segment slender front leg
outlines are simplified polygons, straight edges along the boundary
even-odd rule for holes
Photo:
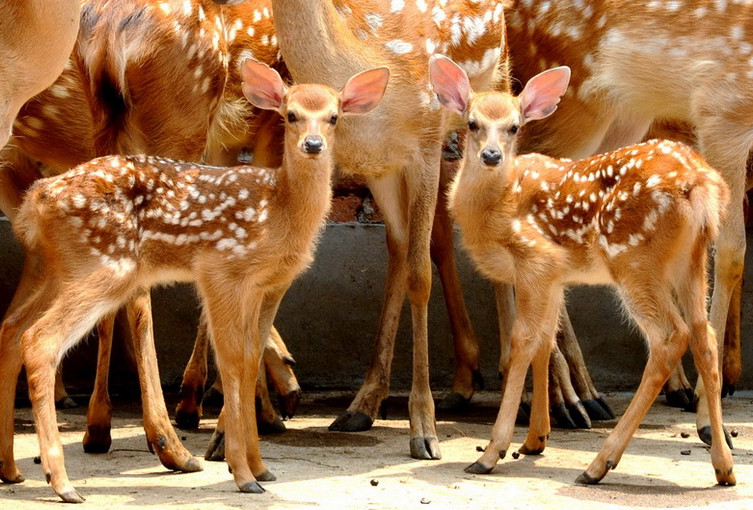
[[[335,420],[330,426],[328,430],[348,432],[368,430],[376,417],[381,403],[388,396],[391,367],[394,351],[394,342],[399,322],[400,312],[405,299],[408,271],[407,262],[408,240],[405,198],[402,191],[401,178],[393,173],[368,184],[386,218],[386,240],[388,252],[388,265],[386,285],[379,326],[372,352],[371,362],[364,382],[346,412]]]
[[[97,366],[94,389],[89,402],[85,434],[82,442],[85,453],[105,453],[109,451],[111,444],[111,429],[112,407],[108,387],[115,314],[111,314],[101,320],[97,326],[98,340],[98,353]]]
[[[509,371],[505,383],[501,406],[492,431],[491,439],[482,456],[473,464],[466,469],[466,473],[485,474],[491,471],[499,459],[504,458],[511,442],[514,429],[515,418],[525,382],[526,373],[531,362],[536,358],[536,368],[534,372],[534,397],[529,435],[521,451],[533,453],[543,451],[549,431],[548,398],[547,389],[548,375],[547,371],[549,355],[553,345],[562,293],[559,287],[537,292],[537,287],[518,282],[515,305],[516,315],[511,334]]]
[[[186,472],[195,472],[203,469],[200,463],[183,446],[169,420],[160,381],[153,335],[151,300],[148,289],[139,288],[126,305],[126,312],[131,329],[135,350],[141,390],[144,427],[150,449],[157,454],[162,464],[169,469]]]
[[[207,377],[207,362],[209,346],[209,339],[205,314],[202,312],[192,353],[184,372],[180,388],[180,400],[176,408],[175,417],[177,426],[182,429],[193,429],[198,428],[200,419],[202,415],[202,408],[201,404]]]
[[[441,409],[458,411],[467,406],[476,388],[483,389],[483,384],[479,365],[480,348],[472,327],[464,299],[456,264],[454,248],[454,235],[453,224],[447,208],[447,193],[449,184],[456,171],[457,161],[448,161],[443,158],[431,239],[431,257],[437,268],[443,291],[453,337],[455,360],[455,372],[451,393],[437,405]]]

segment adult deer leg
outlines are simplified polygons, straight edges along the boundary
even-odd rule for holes
[[[455,373],[451,393],[438,404],[439,409],[450,410],[460,410],[468,404],[476,388],[483,389],[483,383],[479,363],[480,349],[472,327],[463,296],[454,253],[453,223],[449,215],[446,198],[449,185],[456,170],[457,161],[448,161],[445,156],[442,161],[435,216],[432,228],[431,249],[431,257],[437,268],[440,277],[454,342],[455,362]]]
[[[105,453],[109,451],[111,444],[111,428],[112,408],[108,389],[110,362],[114,327],[115,323],[115,314],[100,320],[97,326],[98,340],[98,353],[97,368],[93,392],[90,399],[87,415],[87,421],[83,444],[84,451],[88,453]]]

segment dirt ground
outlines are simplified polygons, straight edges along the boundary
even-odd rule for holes
[[[239,494],[224,463],[204,462],[203,472],[184,474],[167,472],[146,447],[137,404],[116,402],[112,449],[108,454],[86,455],[80,445],[85,417],[84,407],[58,413],[69,476],[87,500],[81,508],[114,508],[143,509],[178,507],[182,509],[269,508],[438,509],[442,508],[557,509],[683,508],[711,506],[715,508],[753,509],[753,392],[738,393],[724,402],[725,423],[735,434],[736,488],[717,487],[706,447],[695,436],[694,415],[665,406],[660,397],[631,443],[619,466],[597,486],[576,485],[574,479],[591,461],[614,422],[599,422],[592,430],[572,431],[553,428],[548,448],[542,455],[502,460],[490,475],[468,475],[462,469],[478,458],[477,448],[486,445],[495,416],[499,396],[491,392],[478,395],[466,415],[439,416],[438,426],[443,457],[440,461],[411,460],[408,453],[409,432],[405,397],[392,397],[388,420],[378,420],[372,430],[355,434],[327,432],[327,425],[346,407],[350,394],[305,394],[298,416],[287,422],[287,433],[262,437],[262,456],[279,480],[263,484],[267,492],[263,495]],[[27,481],[18,485],[0,484],[0,509],[52,509],[59,501],[43,479],[41,468],[32,461],[39,451],[28,408],[17,410],[15,454]],[[197,431],[178,432],[193,454],[202,455],[216,420],[214,412]],[[608,400],[620,414],[627,405],[630,394],[607,394]],[[516,426],[513,448],[519,446],[526,429]]]

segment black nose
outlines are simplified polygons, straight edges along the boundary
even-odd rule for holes
[[[489,166],[495,166],[499,164],[502,156],[501,152],[497,149],[491,149],[487,148],[482,151],[481,155],[481,159],[483,163]]]
[[[320,136],[307,136],[304,141],[303,148],[306,153],[313,154],[317,154],[322,152],[323,148],[323,141]]]

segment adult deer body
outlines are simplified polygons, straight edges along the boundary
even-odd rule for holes
[[[499,412],[488,447],[478,461],[466,470],[472,473],[488,473],[505,454],[512,439],[515,415],[529,365],[533,364],[534,388],[529,434],[519,451],[528,455],[543,452],[550,431],[547,398],[547,365],[555,337],[564,290],[569,284],[609,284],[617,288],[625,308],[643,332],[650,348],[648,363],[635,397],[594,461],[577,481],[595,484],[617,465],[629,440],[679,359],[690,344],[698,370],[707,388],[712,440],[711,457],[719,485],[735,485],[731,453],[723,434],[715,333],[705,316],[707,252],[717,233],[729,199],[729,190],[718,173],[690,149],[678,143],[653,141],[582,160],[560,160],[537,154],[516,157],[516,135],[528,122],[552,115],[568,85],[570,69],[563,66],[534,76],[518,97],[498,92],[474,94],[463,71],[446,57],[432,58],[432,81],[442,104],[462,116],[470,128],[464,162],[450,190],[449,207],[463,231],[464,243],[479,270],[494,281],[514,284],[516,312],[511,334],[510,367]]]
[[[62,71],[75,42],[79,24],[79,0],[9,0],[0,4],[0,73],[3,77],[0,87],[0,147],[5,145],[10,135],[13,121],[23,104],[29,99],[50,85]]]
[[[558,157],[579,158],[640,141],[654,120],[667,119],[683,121],[692,127],[700,154],[723,175],[731,191],[731,208],[721,226],[714,257],[715,272],[710,319],[720,339],[724,336],[730,297],[741,280],[745,247],[745,233],[742,205],[745,192],[749,187],[746,166],[753,143],[753,76],[750,63],[753,34],[749,29],[753,20],[753,6],[744,2],[709,2],[697,0],[682,2],[615,2],[566,0],[561,2],[513,1],[508,8],[508,32],[514,76],[524,82],[554,63],[571,66],[573,79],[556,116],[546,122],[531,125],[521,136],[520,151],[534,150]],[[724,357],[725,387],[732,387],[740,372],[739,355],[733,353]],[[699,404],[697,423],[702,439],[709,441],[705,405]],[[702,385],[700,380],[698,391],[703,399]]]
[[[96,159],[65,174],[35,183],[22,205],[14,228],[34,265],[23,277],[33,279],[35,293],[11,313],[1,329],[3,343],[21,334],[32,403],[39,436],[43,468],[55,492],[66,502],[84,501],[67,479],[56,423],[53,396],[54,369],[65,352],[102,317],[115,310],[132,296],[159,282],[195,281],[204,304],[227,396],[223,410],[227,425],[227,462],[241,492],[262,492],[257,480],[274,479],[260,458],[253,401],[261,353],[281,298],[294,278],[312,261],[313,245],[331,203],[332,150],[334,127],[340,115],[366,113],[378,105],[390,74],[385,68],[363,72],[349,80],[340,92],[325,86],[303,85],[286,88],[276,71],[251,60],[244,67],[244,92],[255,106],[277,111],[287,119],[283,165],[278,170],[253,167],[215,168],[144,156],[114,156]],[[151,327],[148,316],[138,320],[139,327]]]
[[[427,309],[431,280],[429,243],[439,182],[440,150],[446,124],[430,93],[427,72],[428,56],[436,51],[451,52],[472,70],[474,82],[481,89],[490,87],[496,73],[501,52],[503,20],[502,3],[494,1],[406,2],[371,1],[354,3],[324,1],[272,0],[276,30],[284,63],[296,80],[333,83],[354,72],[375,65],[388,65],[394,73],[379,115],[342,123],[339,135],[341,142],[334,152],[340,172],[363,174],[386,220],[389,258],[388,274],[380,324],[369,370],[364,383],[346,413],[330,425],[333,430],[364,430],[371,426],[382,401],[388,394],[391,361],[399,314],[406,295],[411,303],[413,334],[413,383],[409,403],[411,422],[410,454],[417,458],[440,458],[433,403],[429,387]]]

